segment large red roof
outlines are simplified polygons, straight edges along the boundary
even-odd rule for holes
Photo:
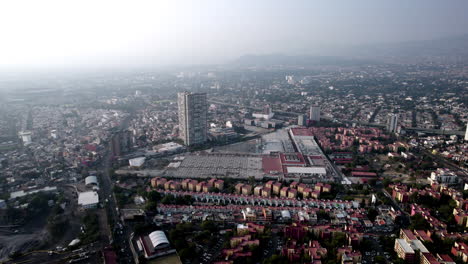
[[[365,172],[357,171],[353,171],[352,173],[352,177],[377,177],[377,174],[373,172]]]
[[[312,131],[306,128],[292,128],[291,131],[294,136],[313,136],[313,135]]]
[[[262,166],[263,170],[265,173],[269,173],[272,171],[276,171],[281,173],[283,171],[282,169],[281,160],[279,156],[263,156],[262,161]]]

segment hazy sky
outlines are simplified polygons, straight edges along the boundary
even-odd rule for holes
[[[304,1],[284,0],[246,0],[180,1],[176,0],[160,1],[78,0],[74,1],[62,0],[0,0],[0,67],[30,66],[39,67],[54,66],[95,65],[184,64],[219,63],[247,54],[283,53],[288,54],[329,54],[332,48],[371,43],[380,43],[427,39],[464,34],[468,34],[468,1],[464,0],[335,0],[308,0]]]

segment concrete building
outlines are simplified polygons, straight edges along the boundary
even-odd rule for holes
[[[142,252],[144,257],[147,259],[152,259],[173,253],[176,251],[170,247],[169,241],[163,231],[155,231],[146,236],[142,236],[136,241],[137,245],[138,251]]]
[[[387,126],[386,127],[388,132],[394,133],[397,132],[398,122],[398,115],[396,114],[389,114],[387,122]]]
[[[311,106],[310,108],[310,112],[309,117],[311,121],[320,121],[320,113],[321,111],[320,106]]]
[[[465,141],[468,141],[468,125],[466,126],[465,139],[464,137]]]
[[[140,168],[145,162],[146,158],[144,157],[136,157],[138,158],[129,159],[129,166],[133,168]]]
[[[404,239],[396,239],[394,249],[398,257],[404,260],[405,260],[406,263],[413,263],[415,258],[415,252],[409,243]]]
[[[53,139],[57,139],[58,138],[58,134],[57,130],[51,130],[50,135]]]
[[[458,176],[452,171],[446,168],[439,168],[434,172],[432,172],[430,177],[427,177],[431,184],[437,183],[435,184],[456,184],[458,181]]]
[[[22,141],[25,146],[31,144],[32,142],[32,133],[29,131],[23,131],[19,133],[19,137],[20,137]]]
[[[156,146],[153,147],[153,149],[159,153],[165,154],[169,154],[178,153],[184,150],[184,146],[174,142],[167,142],[169,143],[160,144]]]
[[[288,84],[292,84],[292,85],[296,83],[296,79],[294,75],[287,75],[286,77],[285,75],[285,80],[286,80]]]
[[[184,141],[185,145],[204,144],[207,140],[207,98],[206,93],[196,93],[185,92],[181,93],[178,93],[178,106],[179,128],[179,137]]]
[[[252,116],[256,119],[260,119],[269,120],[273,118],[274,117],[274,113],[269,105],[268,105],[263,108],[262,112],[258,113],[253,113]]]
[[[298,115],[298,125],[301,126],[306,126],[307,120],[307,116],[305,114],[302,114]]]

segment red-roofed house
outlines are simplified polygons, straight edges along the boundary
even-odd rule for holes
[[[468,262],[468,247],[465,243],[461,242],[455,242],[453,248],[452,246],[451,253],[455,256],[461,258],[463,262]]]

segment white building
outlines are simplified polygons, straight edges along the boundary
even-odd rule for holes
[[[311,121],[320,121],[320,114],[321,110],[320,106],[311,106],[310,108],[310,112],[309,117]]]
[[[455,173],[450,170],[446,168],[439,168],[434,172],[432,172],[430,177],[428,179],[431,184],[456,184],[458,181],[458,177]]]
[[[291,219],[291,215],[289,211],[287,210],[282,210],[281,213],[281,217],[284,219]]]
[[[57,130],[51,130],[50,135],[53,139],[57,139],[58,138],[58,134]]]
[[[248,220],[256,217],[256,215],[255,211],[248,207],[249,208],[243,209],[241,210],[242,216],[243,214],[243,219],[247,221]]]
[[[93,191],[89,191],[87,192],[83,192],[79,193],[78,200],[78,205],[79,205],[86,209],[92,208],[96,208],[99,202],[99,197],[97,192]]]
[[[466,127],[465,137],[465,141],[468,141],[468,124]]]
[[[32,133],[29,131],[23,131],[19,133],[19,135],[24,145],[28,145],[32,143]]]
[[[301,167],[291,166],[287,166],[286,169],[287,173],[290,174],[300,175],[306,177],[325,177],[327,174],[325,167]]]
[[[147,259],[151,259],[171,253],[175,253],[175,250],[171,250],[169,241],[163,231],[154,231],[147,236],[143,236],[138,239],[137,243],[139,251],[143,251],[144,257]]]
[[[144,157],[139,157],[137,158],[129,159],[129,165],[132,167],[138,168],[141,167],[144,163],[146,158]]]
[[[168,154],[173,153],[177,153],[183,150],[184,148],[184,146],[174,142],[170,142],[162,144],[161,144],[154,147],[152,148],[155,150],[159,153],[164,153]]]
[[[296,79],[294,75],[287,75],[286,77],[285,75],[285,80],[286,80],[288,84],[294,84],[296,83]]]
[[[272,111],[270,106],[265,106],[262,112],[260,113],[253,113],[252,116],[257,119],[260,119],[269,120],[274,117],[274,112]]]
[[[85,185],[90,187],[93,186],[98,186],[98,181],[96,176],[92,175],[85,178]]]

